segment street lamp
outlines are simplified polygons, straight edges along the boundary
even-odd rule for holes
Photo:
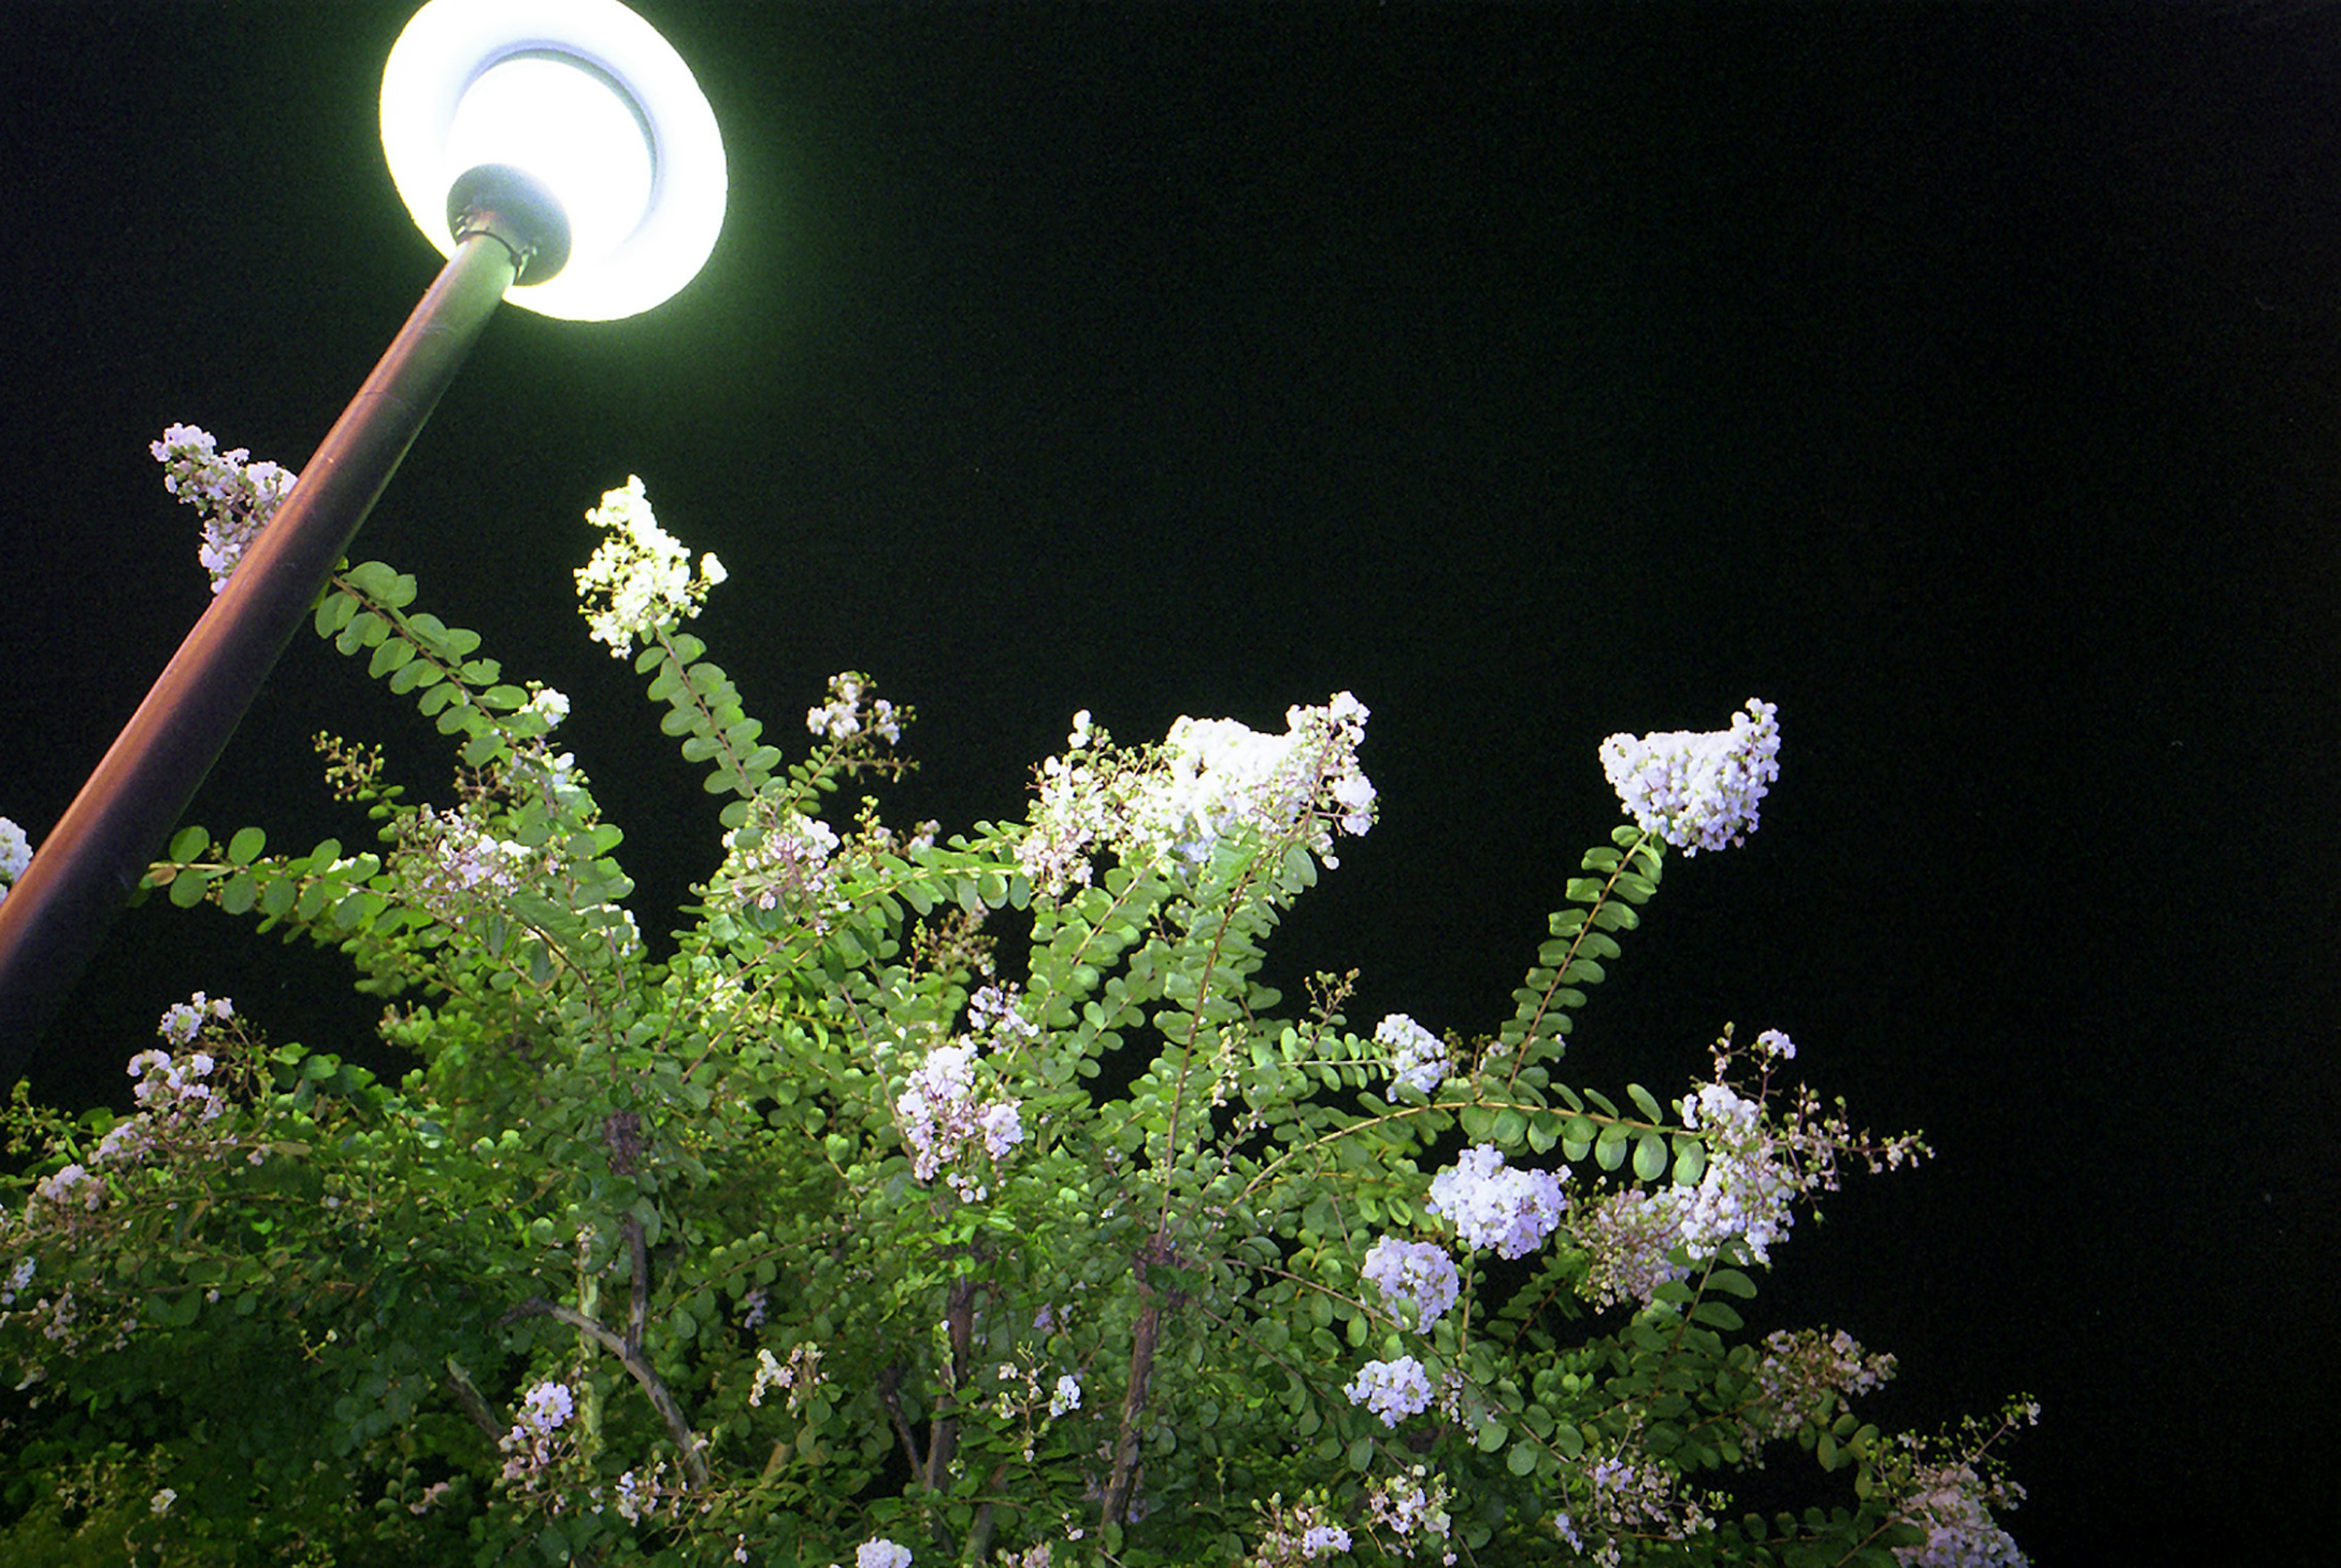
[[[721,226],[727,186],[722,148],[712,114],[686,65],[653,28],[615,0],[432,0],[410,20],[385,65],[380,113],[384,150],[402,199],[448,261],[244,557],[0,906],[0,1085],[11,1081],[215,760],[502,298],[564,319],[613,319],[652,308],[682,288],[706,261]]]

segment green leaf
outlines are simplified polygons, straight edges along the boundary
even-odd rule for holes
[[[1506,1459],[1506,1466],[1509,1473],[1516,1477],[1525,1477],[1537,1468],[1538,1452],[1532,1444],[1523,1443],[1513,1444]]]
[[[1664,1111],[1655,1097],[1640,1084],[1629,1083],[1627,1092],[1629,1098],[1654,1123],[1663,1124],[1667,1118]]]
[[[208,848],[211,839],[207,830],[198,825],[189,825],[179,830],[169,842],[166,859],[184,864],[194,861]]]
[[[214,874],[208,871],[192,868],[179,873],[171,884],[168,895],[170,902],[178,907],[188,908],[201,902]]]
[[[1733,1332],[1744,1327],[1744,1321],[1737,1312],[1728,1304],[1718,1301],[1702,1300],[1692,1308],[1689,1315],[1693,1321],[1727,1332]]]
[[[1674,1184],[1681,1186],[1696,1185],[1700,1180],[1706,1164],[1707,1154],[1705,1144],[1697,1138],[1678,1135],[1672,1179]]]
[[[248,872],[239,872],[229,880],[221,891],[220,906],[227,914],[240,915],[249,911],[255,900],[256,884]]]
[[[1743,1272],[1727,1267],[1718,1267],[1710,1271],[1706,1281],[1708,1287],[1744,1299],[1753,1299],[1758,1293],[1756,1285]]]
[[[1656,1132],[1645,1133],[1636,1143],[1633,1158],[1633,1171],[1638,1179],[1646,1182],[1652,1181],[1667,1170],[1668,1163],[1668,1150],[1664,1137]]]
[[[265,843],[264,831],[255,826],[245,826],[234,835],[228,847],[227,857],[234,864],[240,866],[250,864],[264,850]]]

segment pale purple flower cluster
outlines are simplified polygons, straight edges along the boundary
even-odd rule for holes
[[[1459,1274],[1445,1248],[1432,1243],[1408,1243],[1386,1235],[1369,1252],[1361,1268],[1361,1277],[1378,1286],[1386,1301],[1394,1308],[1412,1307],[1416,1331],[1427,1334],[1459,1297]]]
[[[1449,1067],[1448,1054],[1442,1043],[1407,1014],[1394,1014],[1386,1016],[1376,1029],[1375,1041],[1390,1048],[1390,1067],[1392,1083],[1404,1083],[1429,1095],[1448,1077]]]
[[[175,424],[167,427],[162,439],[150,444],[150,452],[165,468],[164,483],[168,492],[197,508],[204,517],[199,559],[211,577],[214,594],[222,592],[244,550],[294,487],[296,476],[272,462],[250,463],[247,448],[218,453],[214,437],[196,426]]]
[[[956,1170],[943,1169],[980,1146],[994,1169],[1025,1136],[1019,1104],[1010,1097],[980,1095],[975,1066],[987,1039],[996,1048],[1006,1048],[1035,1037],[1038,1030],[1015,1010],[1011,996],[995,987],[985,987],[969,1004],[971,1033],[931,1049],[894,1105],[918,1180],[928,1183],[941,1171],[963,1202],[977,1202],[988,1194],[988,1185]]]
[[[1492,1144],[1468,1148],[1453,1165],[1442,1171],[1431,1181],[1429,1209],[1450,1220],[1467,1247],[1493,1250],[1505,1258],[1519,1258],[1538,1248],[1559,1224],[1567,1202],[1559,1183],[1569,1174],[1565,1165],[1555,1172],[1505,1168],[1502,1153]]]
[[[692,578],[688,549],[658,524],[639,476],[630,476],[625,488],[609,491],[585,519],[606,534],[585,566],[574,572],[579,597],[593,639],[609,645],[613,657],[626,658],[638,640],[647,642],[658,629],[698,614],[712,587],[726,580],[727,573],[712,553],[702,555],[698,578]]]
[[[33,858],[32,847],[25,830],[11,819],[0,815],[0,901],[5,901],[10,885],[21,878]]]
[[[1428,1409],[1433,1394],[1424,1366],[1411,1355],[1390,1361],[1377,1360],[1366,1363],[1358,1377],[1343,1389],[1351,1404],[1363,1404],[1393,1428],[1402,1418]]]
[[[869,696],[873,684],[868,674],[851,670],[830,677],[828,703],[808,711],[807,727],[813,735],[842,742],[865,733],[891,744],[898,744],[901,737],[900,715],[892,702]]]
[[[1992,1507],[2014,1507],[2024,1496],[2022,1489],[2010,1482],[1985,1480],[1970,1463],[1956,1463],[1938,1465],[1920,1473],[1897,1519],[1927,1530],[1928,1539],[1921,1545],[1893,1548],[1897,1559],[1908,1568],[2024,1568],[2027,1560],[2012,1538],[1994,1522]]]
[[[865,1543],[857,1549],[856,1568],[911,1568],[913,1560],[911,1551],[888,1539],[881,1538]]]
[[[503,1466],[501,1478],[508,1481],[520,1480],[549,1463],[556,1433],[575,1413],[573,1392],[566,1384],[546,1379],[531,1387],[525,1393],[514,1426],[499,1441],[499,1448],[509,1455]]]
[[[1758,825],[1758,804],[1778,776],[1778,730],[1774,705],[1752,698],[1724,732],[1660,732],[1639,737],[1623,734],[1610,735],[1599,748],[1605,774],[1639,827],[1689,854],[1737,844]]]

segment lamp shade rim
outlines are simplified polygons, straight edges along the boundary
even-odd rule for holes
[[[454,150],[450,135],[467,89],[498,64],[521,55],[562,55],[595,69],[632,100],[648,134],[653,161],[649,203],[634,230],[605,255],[579,261],[541,285],[515,286],[509,302],[549,315],[569,319],[615,319],[650,309],[679,291],[703,265],[721,230],[728,191],[724,153],[712,111],[683,59],[651,25],[616,0],[431,0],[408,23],[385,64],[380,106],[382,137],[393,181],[416,225],[445,256],[454,254],[445,210],[449,189],[471,165]]]

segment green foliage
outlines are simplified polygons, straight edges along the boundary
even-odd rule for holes
[[[1269,1562],[1311,1521],[1342,1523],[1364,1562],[1452,1550],[1466,1563],[1563,1563],[1614,1541],[1637,1562],[1866,1562],[1924,1536],[1907,1519],[1928,1456],[1857,1420],[1845,1375],[1782,1385],[1783,1349],[1743,1337],[1755,1253],[1741,1236],[1665,1244],[1704,1181],[1764,1148],[1795,1193],[1818,1190],[1840,1154],[1898,1164],[1916,1144],[1868,1139],[1800,1099],[1775,1116],[1767,1061],[1747,1125],[1552,1079],[1564,1035],[1660,883],[1661,846],[1629,826],[1588,854],[1495,1035],[1448,1042],[1443,1078],[1426,1090],[1342,1016],[1348,980],[1321,975],[1300,1012],[1260,978],[1269,936],[1326,859],[1328,804],[1230,821],[1167,852],[1099,819],[1076,877],[1036,870],[1045,814],[946,836],[887,829],[869,804],[842,835],[816,815],[843,787],[902,767],[872,727],[833,726],[795,762],[769,743],[700,640],[661,623],[634,656],[666,731],[726,803],[724,854],[666,957],[652,957],[623,907],[632,887],[586,776],[545,741],[563,704],[504,679],[475,634],[412,611],[415,580],[372,561],[335,575],[314,628],[450,736],[462,764],[451,806],[409,804],[371,750],[320,736],[330,786],[377,824],[378,850],[270,854],[262,830],[178,833],[147,884],[342,951],[413,1066],[396,1084],[212,1013],[179,1023],[214,1064],[147,1067],[135,1116],[71,1119],[18,1098],[6,1121],[25,1195],[0,1235],[0,1270],[30,1260],[0,1317],[0,1372],[24,1381],[0,1476],[0,1556],[65,1563],[132,1544],[161,1562],[832,1562],[886,1537],[931,1562]],[[1466,1145],[1569,1163],[1567,1223],[1518,1263],[1465,1247],[1451,1311],[1396,1301],[1363,1273],[1378,1239],[1452,1241],[1430,1181]],[[1738,1473],[1806,1452],[1831,1513],[1731,1515]],[[1388,1422],[1348,1392],[1370,1361],[1421,1369],[1429,1402]],[[1165,775],[1161,752],[1115,752],[1098,736],[1078,764],[1128,793]],[[558,1383],[574,1404],[559,1426],[530,1427],[531,1393]],[[1632,1510],[1594,1477],[1615,1463],[1645,1480]],[[1400,1530],[1392,1498],[1444,1498]],[[1726,1032],[1712,1088],[1743,1059]]]

